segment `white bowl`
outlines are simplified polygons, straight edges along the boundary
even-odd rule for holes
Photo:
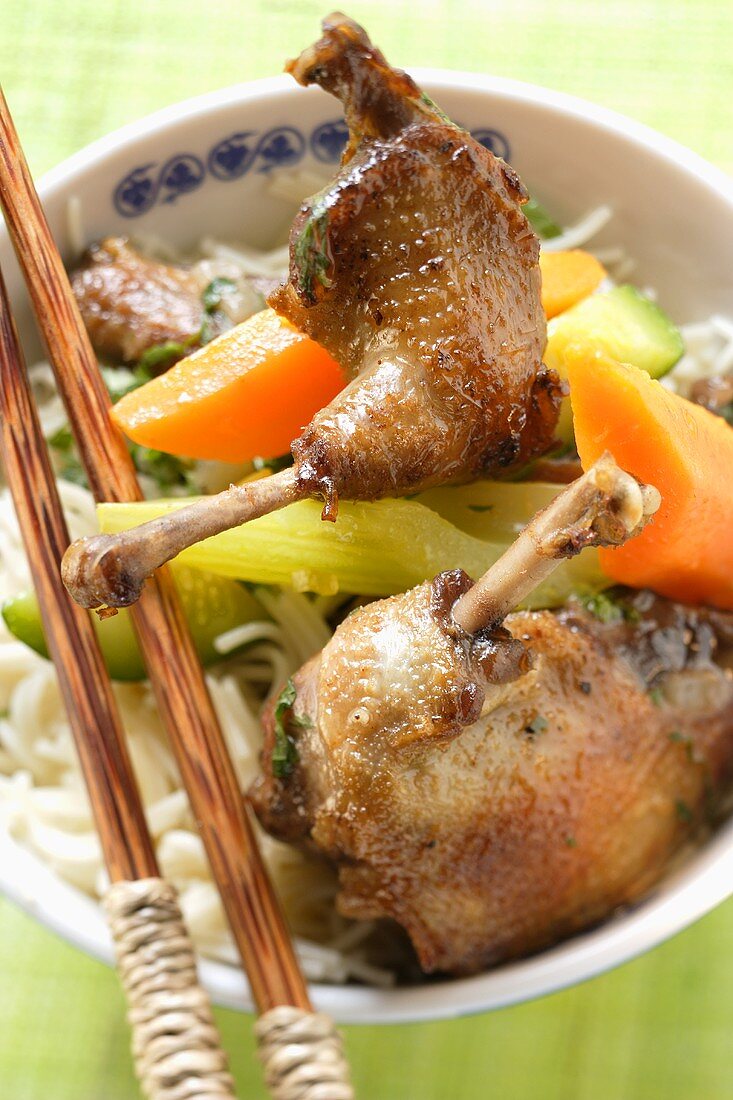
[[[515,165],[528,186],[561,220],[571,222],[603,202],[612,205],[616,215],[598,242],[621,244],[636,258],[635,282],[656,287],[662,304],[681,322],[730,311],[733,294],[733,187],[724,175],[687,150],[636,123],[567,96],[507,80],[427,70],[414,75],[452,117],[479,135]],[[110,233],[153,233],[184,247],[206,234],[265,247],[283,238],[293,209],[269,193],[270,174],[284,167],[319,167],[326,172],[336,163],[343,129],[338,103],[318,90],[301,90],[285,77],[230,88],[173,106],[95,143],[46,175],[39,188],[58,245],[71,258],[67,206],[72,195],[81,200],[86,240]],[[343,1022],[389,1022],[447,1017],[509,1005],[587,979],[657,944],[709,911],[733,891],[733,820],[638,904],[593,930],[528,959],[474,977],[419,987],[390,990],[322,985],[314,988],[315,1002]],[[40,920],[89,953],[112,962],[106,926],[97,906],[5,835],[0,835],[0,888]],[[245,980],[236,968],[202,961],[202,977],[217,1003],[237,1008],[252,1007]],[[5,229],[0,230],[0,254],[29,358],[39,350]]]

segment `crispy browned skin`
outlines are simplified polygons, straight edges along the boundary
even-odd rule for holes
[[[136,362],[149,347],[170,342],[193,345],[198,339],[204,318],[204,310],[196,281],[184,268],[166,264],[143,256],[123,238],[107,238],[89,248],[81,267],[72,275],[72,286],[95,351],[103,359],[125,363]]]
[[[339,909],[351,917],[391,917],[407,929],[424,969],[470,974],[502,959],[531,952],[594,923],[647,890],[704,815],[733,763],[733,683],[720,662],[730,623],[643,593],[634,598],[638,623],[604,624],[580,610],[512,614],[504,624],[533,654],[534,670],[510,683],[497,684],[497,664],[485,660],[487,639],[476,647],[447,630],[431,584],[367,607],[347,619],[322,653],[296,676],[297,696],[287,729],[297,745],[298,761],[288,778],[272,777],[273,721],[268,717],[262,776],[253,789],[255,808],[265,827],[282,838],[311,844],[337,862],[340,876]]]
[[[331,185],[304,205],[292,229],[289,283],[270,297],[271,305],[332,352],[354,381],[314,419],[292,446],[302,487],[327,499],[367,499],[409,492],[430,485],[469,480],[545,452],[554,436],[560,388],[557,378],[541,364],[546,332],[540,298],[539,243],[520,208],[527,195],[513,170],[448,121],[405,74],[390,68],[357,25],[337,14],[324,22],[325,36],[290,67],[302,84],[317,83],[343,100],[352,138],[343,167]]]

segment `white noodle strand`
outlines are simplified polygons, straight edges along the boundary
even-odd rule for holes
[[[586,244],[602,230],[610,221],[612,217],[612,208],[607,205],[601,205],[590,212],[572,227],[567,228],[558,236],[549,239],[542,242],[543,251],[551,252],[579,248]]]

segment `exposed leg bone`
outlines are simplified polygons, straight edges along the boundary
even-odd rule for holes
[[[643,484],[619,467],[607,451],[585,474],[563,490],[547,508],[537,514],[509,548],[475,585],[455,602],[452,617],[462,629],[471,634],[483,629],[495,627],[552,573],[561,559],[573,556],[587,546],[619,546],[641,531],[659,507],[661,494],[652,486]]]
[[[454,620],[468,633],[496,625],[552,572],[559,560],[579,552],[586,545],[619,545],[638,532],[657,509],[660,495],[652,486],[642,486],[618,467],[610,455],[604,455],[588,472],[562,492],[549,507],[537,515],[506,553],[455,605]],[[73,543],[65,555],[62,568],[64,583],[74,599],[86,608],[125,607],[138,599],[147,576],[185,549],[216,534],[286,506],[304,496],[293,467],[269,477],[237,487],[119,534],[91,536]]]
[[[297,483],[294,468],[288,468],[274,475],[239,486],[234,486],[212,498],[208,498],[119,534],[92,536],[78,540],[70,546],[62,561],[62,576],[65,585],[76,602],[87,608],[124,607],[134,603],[139,597],[146,579],[158,568],[187,548],[209,537],[286,506],[305,495]]]

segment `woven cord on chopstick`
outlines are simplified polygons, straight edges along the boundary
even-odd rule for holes
[[[113,882],[103,898],[116,951],[118,969],[128,1000],[128,1016],[133,1036],[132,1047],[136,1068],[145,1096],[153,1100],[234,1100],[233,1082],[221,1047],[208,996],[199,985],[193,948],[184,926],[175,888],[160,878]]]
[[[258,1055],[263,1065],[266,1084],[274,1100],[355,1100],[343,1047],[343,1041],[332,1020],[325,1014],[310,1012],[290,1006],[277,1006],[264,1014],[256,1021],[254,1030],[258,1046]]]

